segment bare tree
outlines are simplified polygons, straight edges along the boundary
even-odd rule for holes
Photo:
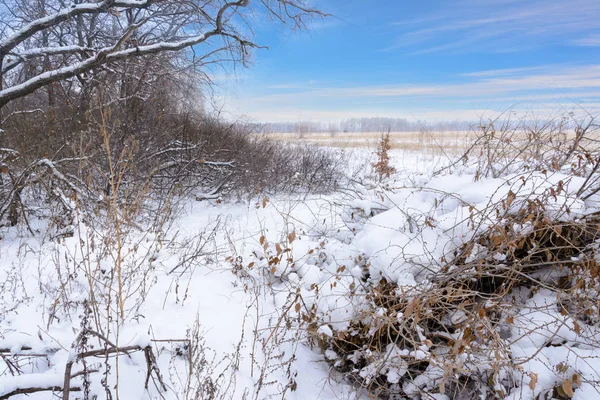
[[[70,2],[63,0],[3,0],[0,15],[0,110],[12,101],[30,94],[43,87],[47,88],[48,104],[52,105],[55,82],[72,79],[83,85],[98,71],[109,69],[117,63],[132,59],[188,49],[188,65],[202,65],[227,60],[245,63],[250,50],[259,46],[254,42],[249,15],[266,16],[295,28],[304,26],[306,19],[322,13],[308,5],[306,0],[234,0],[74,0]]]
[[[337,123],[333,122],[330,122],[328,125],[328,132],[331,137],[335,137],[339,131],[339,127]]]
[[[202,153],[201,160],[226,158],[220,148],[207,155],[204,141],[196,142],[201,134],[196,128],[203,116],[197,101],[200,92],[195,80],[213,66],[237,64],[246,65],[253,49],[257,48],[252,27],[260,20],[269,19],[293,29],[304,27],[309,18],[326,15],[309,5],[312,0],[0,0],[0,147],[10,158],[0,154],[0,219],[10,211],[12,226],[19,218],[21,190],[32,183],[32,171],[37,170],[41,160],[56,161],[69,179],[85,187],[85,182],[109,182],[114,169],[125,164],[128,184],[153,178],[156,172],[177,171],[188,174],[191,167],[210,169],[214,164],[190,162],[191,151]],[[152,156],[153,149],[161,149],[163,158]],[[107,183],[103,190],[108,193],[110,189]],[[220,164],[219,170],[227,169]]]
[[[310,122],[302,121],[300,121],[295,123],[295,132],[298,138],[300,139],[304,139],[311,131],[311,126]]]

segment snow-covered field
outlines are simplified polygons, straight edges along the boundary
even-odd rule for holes
[[[490,204],[512,197],[512,206],[541,195],[560,183],[564,188],[550,204],[558,217],[573,220],[599,209],[597,194],[584,201],[573,195],[585,180],[563,174],[524,173],[522,169],[508,170],[502,177],[476,179],[473,167],[455,168],[433,177],[433,173],[451,161],[440,153],[391,150],[391,159],[398,172],[382,184],[370,176],[371,148],[350,149],[349,181],[339,192],[322,196],[257,198],[248,202],[184,202],[166,233],[127,226],[118,229],[122,251],[114,250],[116,229],[80,220],[73,237],[55,238],[41,230],[33,235],[23,227],[0,231],[0,398],[25,399],[54,399],[50,391],[17,395],[18,388],[54,388],[54,396],[61,397],[66,365],[72,363],[71,386],[81,389],[69,398],[83,398],[85,391],[102,398],[140,399],[248,398],[325,399],[369,398],[369,394],[330,368],[341,355],[327,346],[327,340],[345,331],[371,305],[360,289],[384,278],[410,297],[413,288],[426,288],[445,265],[443,260],[474,236],[474,227],[493,226],[495,217],[484,212]],[[520,302],[512,315],[505,340],[506,350],[518,368],[502,370],[492,383],[498,390],[487,398],[527,399],[550,398],[599,399],[600,350],[595,345],[600,338],[597,321],[586,325],[558,309],[556,292],[546,288],[533,293],[513,293],[513,300]],[[441,400],[460,397],[442,393],[444,371],[434,361],[407,385],[406,357],[436,358],[431,341],[424,340],[419,350],[391,349],[386,361],[377,360],[355,372],[367,381],[376,370],[413,398]],[[495,367],[478,360],[458,357],[461,368],[484,374]],[[99,352],[97,357],[77,358],[83,352],[111,348],[131,348],[130,352]],[[148,364],[143,348],[151,346],[157,367],[147,376]],[[486,349],[484,340],[470,346]],[[114,276],[117,263],[124,276]],[[81,331],[94,332],[81,340]]]

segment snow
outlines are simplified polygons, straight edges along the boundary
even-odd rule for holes
[[[470,217],[482,226],[492,223],[483,212],[490,203],[516,196],[508,212],[531,196],[547,196],[549,188],[564,180],[566,189],[550,202],[550,211],[562,218],[573,219],[598,208],[597,204],[572,198],[581,182],[562,174],[509,174],[504,177],[474,180],[474,172],[466,169],[449,176],[432,177],[432,166],[441,164],[440,158],[397,152],[392,154],[399,172],[388,187],[358,183],[351,192],[300,198],[270,198],[268,202],[187,202],[167,236],[133,230],[128,238],[125,264],[134,271],[126,279],[125,320],[108,335],[121,346],[152,347],[163,376],[169,383],[167,392],[159,394],[156,387],[143,388],[146,366],[143,352],[119,357],[120,392],[121,398],[181,398],[194,379],[186,376],[188,357],[185,349],[191,339],[205,354],[205,376],[220,382],[232,398],[243,398],[245,393],[257,398],[316,399],[369,398],[349,383],[331,376],[327,362],[340,358],[332,349],[310,348],[293,325],[286,327],[286,317],[293,321],[305,307],[314,309],[322,318],[315,332],[330,339],[346,328],[363,306],[348,295],[366,279],[396,282],[400,292],[422,284],[442,267],[441,257],[468,240],[472,232]],[[0,304],[0,348],[9,349],[11,354],[49,352],[49,360],[33,360],[18,377],[0,373],[0,396],[15,389],[36,386],[62,386],[66,362],[74,359],[76,338],[84,319],[84,304],[91,288],[80,268],[92,268],[100,281],[112,269],[114,258],[102,245],[102,229],[79,222],[74,237],[56,241],[42,234],[32,237],[15,229],[2,231],[0,245],[2,294]],[[510,328],[512,357],[523,364],[514,378],[516,386],[506,399],[533,399],[577,371],[584,383],[575,389],[574,399],[590,399],[599,396],[593,384],[600,369],[600,350],[592,345],[598,337],[597,327],[585,327],[582,335],[575,332],[573,318],[559,313],[554,292],[541,290],[536,293],[523,293],[524,302]],[[427,344],[411,351],[389,344],[386,361],[365,365],[358,374],[367,380],[383,370],[388,382],[396,385],[408,370],[405,357],[421,360],[431,356]],[[409,395],[419,395],[424,387],[436,388],[445,372],[431,363],[426,372],[402,388]],[[453,325],[463,322],[467,315],[459,310],[449,317]],[[102,398],[105,392],[98,379],[93,379],[91,390]],[[447,394],[435,393],[422,398],[450,400]],[[557,373],[554,367],[564,362],[570,365],[565,373]],[[531,372],[538,375],[535,389],[528,387]],[[354,158],[354,163],[365,165],[365,153]],[[97,292],[99,302],[111,293],[107,290]],[[48,398],[48,392],[28,396],[33,399]],[[146,277],[134,265],[148,266]],[[494,254],[496,261],[506,260],[505,254]],[[91,346],[100,346],[100,340],[90,339]],[[473,249],[473,257],[486,249]],[[66,287],[65,272],[72,277]],[[294,391],[285,385],[294,380]]]
[[[317,331],[318,333],[329,337],[333,337],[333,332],[330,327],[329,327],[326,325],[322,325]]]
[[[41,374],[32,373],[13,377],[9,380],[0,381],[0,396],[17,390],[35,387],[40,388],[58,387],[62,386],[64,379],[64,375],[47,373]]]

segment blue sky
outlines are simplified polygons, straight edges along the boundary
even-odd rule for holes
[[[582,107],[594,112],[600,110],[600,0],[461,0],[457,1],[339,0],[316,0],[317,5],[332,16],[322,21],[314,21],[308,31],[291,33],[278,26],[260,25],[256,31],[257,41],[270,49],[258,51],[250,68],[238,70],[235,76],[221,79],[220,101],[231,116],[245,115],[257,121],[294,121],[298,120],[333,121],[355,116],[390,116],[430,120],[470,120],[511,107],[521,110]]]

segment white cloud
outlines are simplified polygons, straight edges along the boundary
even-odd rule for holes
[[[502,114],[510,113],[511,116],[518,118],[534,116],[538,117],[562,115],[567,111],[574,111],[575,117],[584,117],[589,112],[600,112],[600,102],[582,107],[571,105],[565,107],[540,104],[522,104],[512,107],[466,108],[447,110],[417,109],[408,111],[400,110],[371,111],[357,110],[329,110],[307,109],[303,110],[291,109],[274,109],[248,112],[243,115],[255,121],[266,122],[279,122],[308,121],[325,123],[330,122],[338,122],[344,119],[360,117],[379,117],[404,118],[413,121],[437,122],[442,121],[478,121],[497,117]],[[234,118],[237,114],[231,114]]]
[[[458,4],[453,4],[452,8],[441,9],[437,15],[429,16],[428,28],[410,30],[411,26],[420,26],[408,23],[392,25],[404,31],[383,51],[398,49],[410,49],[411,54],[439,52],[450,50],[459,51],[485,50],[494,52],[507,51],[514,47],[522,47],[524,43],[536,41],[546,43],[553,41],[572,43],[573,35],[585,35],[600,28],[600,0],[524,0],[516,1],[508,0],[464,1]],[[597,45],[597,37],[580,39],[588,45]]]
[[[534,71],[547,70],[551,67],[549,66],[537,66],[535,67],[516,68],[504,69],[500,69],[479,71],[466,73],[461,74],[461,76],[470,77],[493,77],[500,76],[513,75],[518,73]]]
[[[515,104],[523,106],[538,103],[561,104],[568,107],[580,105],[584,108],[596,111],[595,103],[600,96],[600,64],[583,66],[546,66],[479,71],[459,75],[463,82],[450,84],[406,85],[393,84],[368,86],[362,85],[342,87],[324,86],[314,88],[307,84],[293,84],[271,85],[271,95],[245,95],[225,102],[232,110],[239,110],[255,119],[265,121],[288,121],[303,120],[330,121],[356,116],[390,116],[432,120],[455,119],[476,119],[487,109],[496,112]],[[284,93],[272,88],[284,87],[291,89]]]
[[[378,117],[405,118],[409,120],[441,121],[458,120],[477,120],[482,116],[490,116],[497,112],[497,110],[472,110],[468,109],[447,111],[441,110],[436,111],[432,110],[414,110],[410,112],[396,111],[368,111],[354,110],[334,111],[311,109],[300,110],[294,109],[272,109],[268,110],[246,112],[245,115],[257,121],[279,122],[302,121],[327,122],[332,122],[350,118],[361,117]]]
[[[594,47],[600,47],[600,33],[596,34],[592,34],[586,37],[574,40],[573,43],[579,46]]]
[[[290,93],[269,95],[253,98],[254,101],[290,101],[294,99],[298,100],[302,98],[347,98],[351,97],[370,98],[390,97],[399,98],[404,97],[455,98],[479,96],[491,96],[512,93],[516,96],[520,93],[534,91],[554,91],[557,95],[569,93],[585,94],[585,91],[600,88],[600,64],[581,67],[573,67],[537,74],[521,75],[519,72],[534,71],[538,68],[483,71],[465,76],[475,79],[460,84],[422,85],[399,85],[395,84],[371,86],[339,87],[323,87],[316,89],[306,89]],[[544,70],[545,66],[538,69]]]

